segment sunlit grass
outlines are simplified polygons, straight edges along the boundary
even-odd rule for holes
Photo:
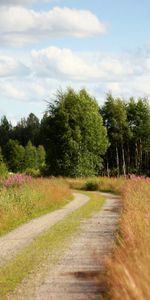
[[[67,182],[71,188],[82,190],[88,190],[91,186],[91,190],[95,190],[105,192],[113,192],[119,194],[121,193],[121,190],[123,185],[125,181],[124,177],[117,178],[101,177],[91,177],[87,178],[72,178],[66,179]]]
[[[21,185],[22,186],[10,187],[9,188],[2,186],[0,188],[0,235],[1,235],[15,228],[19,225],[31,219],[52,211],[61,207],[68,203],[72,198],[71,190],[64,180],[60,179],[46,179],[41,178],[37,179],[32,179],[31,182]]]
[[[121,300],[119,299],[132,300],[136,299],[145,300],[150,300],[150,183],[143,179],[139,180],[128,180],[122,191],[123,205],[123,210],[120,222],[120,233],[117,239],[117,245],[112,258],[108,264],[108,285],[110,288],[110,299]]]

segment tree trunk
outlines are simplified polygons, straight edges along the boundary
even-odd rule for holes
[[[122,154],[123,170],[123,175],[126,176],[126,169],[125,156],[124,149],[123,142],[121,142]]]
[[[107,159],[107,177],[110,177],[110,173],[109,166],[108,157]]]
[[[138,150],[137,141],[135,144],[135,163],[136,173],[138,169]]]
[[[116,155],[117,169],[117,176],[119,177],[120,174],[119,169],[119,158],[118,147],[116,143]]]

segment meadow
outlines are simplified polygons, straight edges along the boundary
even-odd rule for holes
[[[29,176],[23,175],[11,175],[8,179],[1,181],[0,188],[0,235],[1,235],[34,218],[55,210],[62,207],[69,202],[72,198],[71,190],[65,182],[64,180],[60,179],[50,178],[52,179],[40,178],[34,179]]]
[[[2,182],[0,188],[0,235],[33,218],[61,207],[67,203],[72,199],[72,189],[109,192],[121,195],[122,209],[118,229],[116,233],[114,250],[111,257],[109,257],[106,263],[106,276],[105,281],[107,282],[108,292],[105,299],[112,299],[116,300],[125,299],[137,299],[146,300],[150,299],[150,220],[150,180],[147,178],[131,176],[130,180],[123,177],[117,178],[100,177],[84,178],[71,179],[73,178],[53,178],[49,179],[45,178],[40,178],[34,179],[28,176],[22,177],[11,178]]]

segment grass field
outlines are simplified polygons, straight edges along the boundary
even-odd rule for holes
[[[32,179],[26,182],[22,183],[22,179],[17,180],[14,185],[10,184],[10,181],[5,184],[1,184],[0,189],[0,235],[4,234],[29,220],[39,216],[46,213],[50,212],[63,206],[69,202],[72,198],[72,194],[70,189],[63,179],[44,179],[40,178],[38,179]]]

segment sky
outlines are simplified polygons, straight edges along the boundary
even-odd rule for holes
[[[150,93],[150,0],[128,0],[124,1],[116,0],[30,0],[0,0],[0,117],[4,115],[15,125],[21,118],[26,117],[32,112],[40,118],[41,118],[46,109],[46,101],[53,101],[58,89],[65,89],[70,86],[77,90],[85,87],[91,95],[95,97],[101,106],[106,98],[106,93],[110,91],[116,97],[122,97],[126,99],[132,96],[137,97],[149,97]]]

